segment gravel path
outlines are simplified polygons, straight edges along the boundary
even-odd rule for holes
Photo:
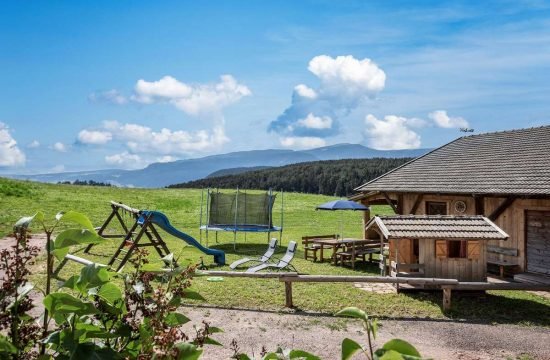
[[[325,359],[339,359],[342,340],[346,337],[365,343],[365,335],[358,321],[306,313],[283,313],[225,309],[202,307],[188,307],[182,311],[196,323],[204,319],[212,326],[221,327],[225,333],[215,334],[214,338],[220,341],[225,347],[208,346],[205,350],[205,359],[229,359],[232,353],[228,345],[235,338],[242,352],[258,354],[263,346],[272,351],[278,347],[302,349],[313,353]],[[527,327],[512,325],[498,325],[478,324],[450,321],[410,320],[385,320],[380,322],[379,337],[376,341],[377,346],[395,337],[409,341],[417,347],[423,356],[439,359],[515,359],[519,356],[526,354],[535,359],[550,359],[550,329],[538,327]],[[192,324],[186,328],[192,332]]]

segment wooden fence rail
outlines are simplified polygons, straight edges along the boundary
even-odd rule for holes
[[[430,285],[435,286],[443,290],[443,311],[450,310],[451,302],[452,290],[466,290],[473,291],[496,290],[516,290],[539,291],[550,291],[550,286],[538,284],[518,283],[499,283],[477,282],[460,282],[455,279],[429,278],[391,277],[377,276],[353,276],[331,275],[301,275],[297,273],[290,272],[282,273],[251,273],[227,271],[198,271],[195,276],[218,276],[243,278],[276,279],[285,283],[285,303],[286,307],[293,307],[292,286],[292,282],[299,282],[334,283],[341,282],[374,283],[404,284],[421,285]]]

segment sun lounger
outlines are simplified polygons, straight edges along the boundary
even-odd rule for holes
[[[264,263],[250,268],[246,270],[246,273],[254,273],[260,271],[264,269],[270,269],[281,270],[289,267],[292,271],[296,271],[293,265],[290,264],[294,257],[296,251],[297,245],[295,241],[290,241],[286,252],[284,256],[276,263]]]
[[[276,249],[277,245],[277,239],[273,237],[270,242],[267,250],[262,257],[258,258],[243,258],[232,263],[230,266],[231,269],[234,269],[243,264],[248,262],[255,261],[253,262],[265,263],[269,261],[273,255]]]

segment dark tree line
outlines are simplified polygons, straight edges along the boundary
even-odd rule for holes
[[[92,180],[78,180],[78,179],[72,182],[70,181],[59,181],[58,184],[73,185],[92,186],[109,187],[113,186],[113,185],[109,183],[99,182]]]
[[[288,192],[295,192],[330,195],[335,196],[346,196],[353,193],[353,189],[411,160],[410,158],[372,158],[370,159],[354,159],[308,162],[267,169],[251,171],[238,174],[207,178],[192,181],[168,186],[170,188],[229,188],[250,189],[267,189],[272,188],[277,190],[281,189]]]

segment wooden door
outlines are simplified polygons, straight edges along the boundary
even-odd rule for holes
[[[550,275],[550,211],[527,211],[526,216],[526,257],[527,263],[526,267],[528,272],[540,273],[543,274]]]

